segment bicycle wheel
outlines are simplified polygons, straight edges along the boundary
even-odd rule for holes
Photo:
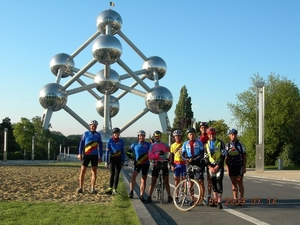
[[[191,180],[184,180],[182,181],[175,187],[173,195],[174,203],[175,207],[181,211],[186,211],[190,210],[195,207],[198,203],[200,199],[200,189],[199,185],[197,181],[193,179],[189,179]]]

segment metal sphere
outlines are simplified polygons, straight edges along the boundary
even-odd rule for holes
[[[109,77],[107,78],[105,78],[104,74],[104,70],[99,71],[95,76],[94,81],[98,84],[97,89],[100,93],[105,94],[111,94],[115,93],[118,89],[116,85],[119,83],[119,75],[115,70],[111,69],[110,70]]]
[[[39,101],[41,105],[44,109],[51,109],[54,111],[58,111],[64,107],[66,105],[68,97],[65,90],[63,90],[61,85],[56,83],[50,83],[46,85],[40,90],[39,97]]]
[[[70,67],[74,67],[75,65],[73,58],[71,58],[68,54],[64,53],[59,53],[52,58],[50,62],[50,68],[52,73],[56,76],[57,76],[59,68],[60,69],[62,69],[62,77],[64,78],[69,76],[73,74],[73,73],[70,69]]]
[[[119,110],[119,102],[114,96],[110,96],[109,109],[110,116],[111,118],[118,114]],[[96,106],[96,110],[100,116],[104,117],[104,106],[105,108],[104,101],[104,96],[99,100],[97,101]]]
[[[167,67],[165,61],[161,58],[157,56],[151,56],[153,57],[149,57],[143,64],[143,69],[147,70],[147,72],[145,74],[147,78],[153,81],[154,79],[154,73],[152,72],[156,71],[158,75],[158,79],[159,79],[163,78],[166,73]]]
[[[98,29],[102,34],[106,34],[106,30],[108,24],[111,28],[111,32],[109,32],[113,35],[117,33],[121,28],[122,24],[122,20],[121,16],[115,11],[110,9],[102,12],[101,12],[97,18],[96,24]]]
[[[115,63],[121,56],[122,52],[122,47],[121,43],[117,38],[112,35],[104,35],[98,37],[93,44],[92,48],[92,52],[94,57],[99,62],[103,64],[108,65]]]
[[[166,88],[161,86],[157,86],[153,88],[152,88],[150,92],[146,95],[145,99],[145,103],[148,109],[153,113],[158,114],[162,112],[168,112],[172,106],[173,102],[173,98],[172,93]]]

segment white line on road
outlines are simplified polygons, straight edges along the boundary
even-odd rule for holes
[[[270,185],[277,186],[284,186],[281,184],[277,184],[275,183]]]
[[[238,217],[248,221],[254,224],[259,225],[269,225],[271,224],[262,221],[255,218],[242,213],[237,211],[233,209],[227,208],[229,207],[224,206],[223,210],[232,214]]]

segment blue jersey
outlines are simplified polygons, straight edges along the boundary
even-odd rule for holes
[[[114,140],[114,138],[110,138],[107,143],[106,146],[106,162],[109,163],[110,157],[121,157],[123,163],[125,160],[124,143],[124,141],[120,138]]]
[[[184,142],[182,148],[182,155],[183,159],[190,158],[194,158],[199,156],[200,157],[196,160],[196,164],[200,163],[200,159],[201,161],[204,157],[204,146],[202,142],[198,139],[195,139],[194,142],[193,147],[194,145],[194,154],[192,154],[190,142],[190,140]]]
[[[137,164],[149,164],[148,150],[149,150],[151,143],[147,142],[134,142],[130,147],[129,152],[133,153],[133,160],[136,161]]]
[[[102,158],[103,152],[102,142],[102,138],[100,133],[95,131],[96,132],[86,131],[82,136],[79,146],[79,150],[78,152],[79,154],[90,155],[98,155],[98,158]]]

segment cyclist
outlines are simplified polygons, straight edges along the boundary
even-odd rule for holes
[[[175,142],[170,146],[170,150],[171,156],[170,155],[171,170],[175,172],[174,173],[175,187],[179,184],[181,176],[183,181],[185,179],[186,169],[186,164],[185,160],[181,157],[181,152],[183,143],[182,136],[182,131],[180,130],[174,130],[173,135]]]
[[[119,179],[119,175],[121,171],[121,169],[124,165],[125,159],[124,145],[124,141],[120,138],[120,128],[116,127],[112,129],[112,137],[107,141],[106,148],[106,159],[105,166],[110,169],[110,174],[109,187],[108,191],[104,192],[107,194],[113,194],[113,195],[117,194],[117,190]]]
[[[205,191],[204,182],[204,177],[203,175],[205,170],[204,151],[204,146],[202,142],[198,139],[196,139],[196,130],[193,128],[188,128],[187,130],[187,134],[188,140],[183,143],[182,150],[182,157],[187,163],[192,165],[196,165],[200,167],[200,171],[196,171],[194,179],[199,182],[200,190],[201,194],[200,198],[203,202],[204,198],[204,189]]]
[[[97,169],[98,163],[102,162],[103,149],[102,148],[102,138],[100,133],[96,131],[98,123],[96,120],[92,120],[89,124],[90,130],[86,131],[82,136],[79,146],[78,159],[82,161],[81,169],[79,179],[79,187],[77,190],[78,194],[83,192],[83,187],[85,174],[88,166],[91,161],[92,169],[91,188],[91,192],[89,193],[95,194],[98,192],[95,190],[95,186],[97,175]]]
[[[216,138],[216,131],[214,127],[208,127],[207,132],[209,139],[206,145],[205,146],[207,155],[207,159],[206,159],[209,171],[209,176],[210,176],[213,187],[214,201],[207,203],[211,206],[218,206],[219,210],[223,208],[222,203],[223,182],[224,172],[224,161],[225,157],[224,150],[224,142]],[[217,200],[217,205],[215,205],[215,200]]]
[[[228,169],[228,173],[232,184],[233,198],[236,199],[238,198],[238,192],[239,190],[241,200],[243,197],[244,199],[244,192],[243,177],[245,172],[246,174],[246,161],[247,163],[246,149],[243,145],[237,138],[238,131],[235,129],[231,129],[228,133],[230,140],[230,142],[225,145],[225,150],[227,151],[226,164]]]
[[[205,146],[209,139],[209,138],[207,134],[208,124],[207,122],[200,122],[199,126],[200,132],[200,136],[198,138]],[[209,170],[206,166],[207,180],[207,189],[208,193],[207,202],[207,206],[210,201],[212,188],[212,184],[209,173]]]
[[[152,194],[158,177],[159,171],[156,165],[157,163],[155,162],[159,161],[163,161],[167,159],[167,155],[170,151],[169,147],[166,143],[162,142],[161,143],[161,139],[162,133],[159,131],[155,131],[153,135],[155,143],[151,144],[148,154],[149,156],[149,160],[153,160],[154,162],[152,171],[152,175],[151,184],[149,188],[149,194],[147,200],[144,202],[149,203],[153,202],[152,201]],[[164,181],[166,189],[168,196],[168,201],[170,204],[173,200],[170,193],[169,177],[169,173],[167,165],[163,170]]]
[[[136,178],[139,172],[142,170],[142,174],[140,184],[140,200],[145,203],[145,200],[143,196],[145,191],[146,185],[147,176],[149,169],[150,164],[149,161],[148,152],[150,147],[150,143],[145,141],[146,132],[143,130],[141,130],[137,132],[138,141],[132,144],[127,152],[128,157],[132,160],[134,161],[134,165],[130,183],[130,192],[128,196],[129,198],[133,198],[133,190],[135,186],[136,182]]]

